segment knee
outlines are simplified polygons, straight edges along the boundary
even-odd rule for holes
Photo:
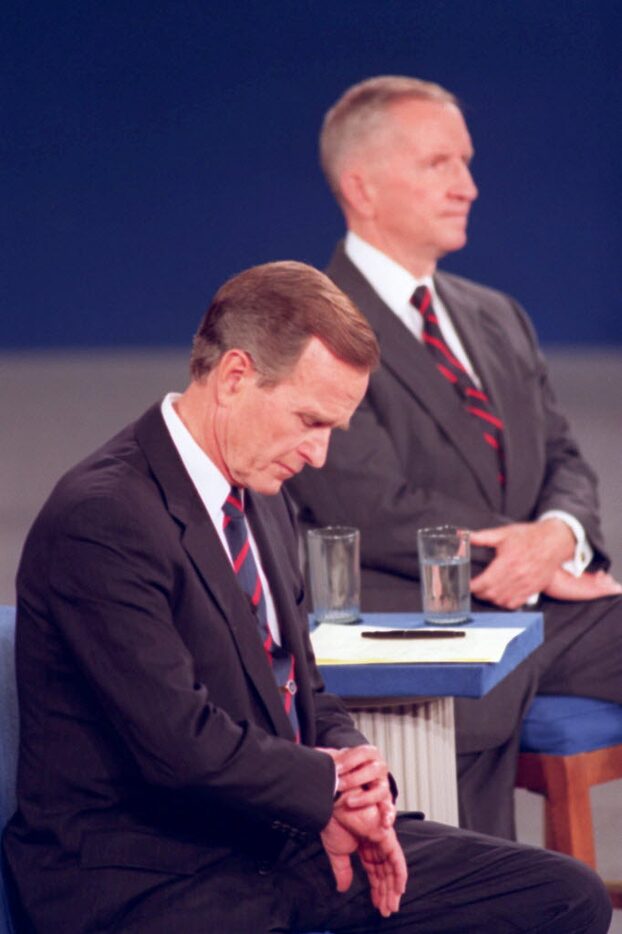
[[[563,906],[564,918],[568,926],[559,930],[582,931],[586,934],[607,934],[611,922],[612,910],[611,902],[604,883],[594,871],[584,864],[569,857],[558,857],[561,861],[557,897],[557,905]],[[555,926],[550,930],[558,930]]]

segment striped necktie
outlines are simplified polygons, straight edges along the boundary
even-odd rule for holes
[[[423,321],[422,340],[435,359],[436,366],[441,375],[452,384],[463,400],[467,411],[479,421],[484,441],[496,455],[498,467],[498,479],[501,486],[505,485],[505,470],[503,440],[503,422],[496,414],[491,401],[485,391],[478,389],[464,367],[447,346],[434,311],[431,293],[427,286],[422,285],[416,288],[410,302],[421,314]]]
[[[242,589],[248,597],[256,618],[260,636],[266,656],[283,697],[283,702],[295,735],[296,742],[300,742],[300,733],[295,701],[294,699],[297,689],[295,678],[295,661],[293,656],[274,641],[268,625],[266,600],[258,570],[252,550],[244,510],[242,491],[237,487],[233,486],[223,505],[223,529],[233,563],[233,568]]]

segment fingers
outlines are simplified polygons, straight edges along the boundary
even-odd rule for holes
[[[380,817],[383,828],[390,829],[394,825],[397,815],[397,809],[392,800],[390,798],[387,802],[386,798],[385,800],[379,803]]]
[[[358,788],[354,790],[345,792],[339,799],[339,807],[352,809],[365,808],[377,804],[381,811],[382,826],[392,826],[395,818],[396,810],[393,803],[390,786],[387,778],[367,784],[362,788]]]
[[[503,539],[503,535],[505,527],[501,527],[482,529],[470,532],[470,542],[476,546],[487,547],[496,547]]]
[[[471,534],[472,544],[484,544],[495,548],[496,554],[486,569],[471,581],[471,592],[478,598],[508,609],[516,609],[526,602],[532,594],[545,590],[564,561],[571,557],[574,549],[574,536],[566,523],[557,518],[547,518],[536,522],[512,524],[495,529],[486,529]]]
[[[335,820],[349,833],[353,835],[358,843],[362,840],[376,841],[382,838],[387,831],[382,822],[382,813],[378,806],[359,808],[346,808],[340,801],[335,804],[333,813]]]
[[[353,879],[353,873],[350,855],[344,854],[336,854],[326,850],[336,884],[337,891],[341,892],[345,892],[349,889]]]
[[[592,588],[594,592],[598,592],[598,596],[612,596],[622,593],[622,584],[610,574],[604,571],[599,571],[594,574],[587,574],[588,579],[593,577]]]
[[[395,894],[390,876],[390,872],[380,858],[376,845],[365,843],[359,847],[359,857],[367,875],[370,887],[370,895],[372,903],[383,917],[388,917],[392,910],[395,910]]]
[[[377,843],[363,842],[359,848],[359,856],[369,879],[372,902],[384,918],[399,910],[401,896],[405,890],[407,881],[407,867],[403,852],[394,831],[390,831]]]
[[[383,917],[388,917],[399,910],[400,900],[407,883],[407,868],[404,855],[392,825],[395,819],[395,809],[392,803],[388,805],[384,803],[364,808],[349,808],[341,800],[335,804],[333,816],[320,835],[329,859],[339,892],[346,891],[352,883],[353,873],[350,855],[356,850],[368,878],[372,903]]]
[[[354,789],[360,789],[361,795],[367,787],[372,785],[383,784],[388,788],[388,767],[381,761],[375,761],[366,763],[355,769],[346,773],[338,773],[338,790],[343,793],[351,791]]]
[[[328,823],[320,835],[322,843],[329,859],[338,891],[343,892],[349,888],[353,877],[350,854],[356,850],[358,843],[357,839],[343,824],[332,816]]]
[[[572,600],[581,601],[598,599],[602,597],[619,595],[622,591],[622,585],[610,574],[604,571],[599,571],[594,573],[584,572],[580,577],[576,577],[560,569],[553,577],[549,586],[544,589],[547,595],[559,600]]]
[[[526,603],[529,598],[535,591],[534,587],[524,583],[521,587],[519,582],[514,579],[510,579],[503,568],[498,569],[494,560],[486,571],[471,580],[470,587],[471,593],[477,598],[508,610],[516,610]]]
[[[533,593],[538,592],[538,588],[534,584],[533,578],[526,568],[500,557],[493,560],[485,571],[472,579],[470,583],[471,593],[480,600],[486,601],[509,610],[516,610],[525,603]]]
[[[342,793],[388,779],[388,767],[377,748],[369,744],[355,747],[336,750],[327,750],[335,762],[338,779],[337,790]]]

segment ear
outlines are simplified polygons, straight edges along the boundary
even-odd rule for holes
[[[375,188],[366,171],[358,166],[353,166],[345,169],[340,176],[339,183],[345,211],[364,219],[372,219],[375,213]]]
[[[232,349],[224,353],[215,369],[216,381],[216,389],[218,401],[223,404],[239,395],[251,381],[255,381],[257,373],[251,357],[245,350]]]

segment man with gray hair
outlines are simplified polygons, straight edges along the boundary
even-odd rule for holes
[[[326,271],[366,315],[378,337],[382,358],[347,434],[334,440],[325,468],[314,476],[307,470],[289,484],[306,524],[341,523],[360,527],[362,535],[363,609],[391,611],[420,610],[420,573],[416,550],[417,528],[450,523],[472,529],[474,575],[471,587],[475,610],[515,609],[538,600],[546,622],[546,644],[483,700],[456,702],[461,826],[510,837],[514,836],[513,791],[521,719],[535,692],[585,695],[622,703],[621,587],[607,572],[608,562],[599,522],[595,475],[582,456],[557,405],[529,318],[512,297],[436,269],[439,258],[466,245],[469,210],[478,193],[471,174],[472,142],[457,99],[441,86],[409,77],[382,76],[351,86],[327,113],[321,135],[321,160],[328,182],[343,211],[348,231]]]

